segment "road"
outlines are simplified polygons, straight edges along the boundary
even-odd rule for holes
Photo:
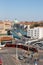
[[[2,59],[3,65],[20,65],[21,64],[19,60],[15,60],[15,59],[16,57],[14,56],[16,56],[16,49],[14,48],[4,48],[0,50],[0,56]],[[21,50],[19,50],[18,53],[21,54],[22,54]],[[15,57],[15,58],[12,58],[14,57]]]
[[[2,59],[3,65],[34,65],[33,62],[34,61],[32,61],[28,58],[22,60],[16,59],[16,55],[15,57],[16,53],[16,49],[15,48],[11,48],[7,47],[9,48],[5,47],[7,48],[2,48],[0,51],[0,56]],[[38,65],[43,65],[43,57],[42,59],[43,55],[43,52],[39,52],[39,56],[41,57],[38,57],[42,60],[38,61]],[[18,49],[18,55],[23,55],[24,50]]]
[[[9,51],[5,49],[5,52],[4,50],[0,50],[0,56],[2,59],[3,65],[15,65],[15,63],[11,56],[8,52]]]

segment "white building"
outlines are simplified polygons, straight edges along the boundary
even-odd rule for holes
[[[29,36],[33,39],[39,39],[43,38],[43,27],[35,27],[33,28],[29,28],[27,31],[27,36]]]

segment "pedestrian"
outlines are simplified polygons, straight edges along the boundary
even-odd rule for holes
[[[38,65],[37,62],[36,58],[34,61],[34,65]]]

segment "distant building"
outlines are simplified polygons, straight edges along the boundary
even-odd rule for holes
[[[43,38],[43,27],[35,27],[33,28],[29,28],[27,31],[27,36],[29,36],[33,39],[39,39]]]
[[[8,29],[11,29],[12,23],[13,22],[7,21],[0,21],[0,34],[6,34]]]
[[[11,30],[12,26],[12,22],[10,21],[0,21],[0,43],[1,41],[6,40],[11,40],[12,38],[12,36],[11,35],[7,35],[7,30]],[[3,39],[4,40],[2,40],[2,39]]]

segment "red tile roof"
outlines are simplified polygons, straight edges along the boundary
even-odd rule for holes
[[[29,25],[36,23],[37,22],[21,22],[18,24]]]

